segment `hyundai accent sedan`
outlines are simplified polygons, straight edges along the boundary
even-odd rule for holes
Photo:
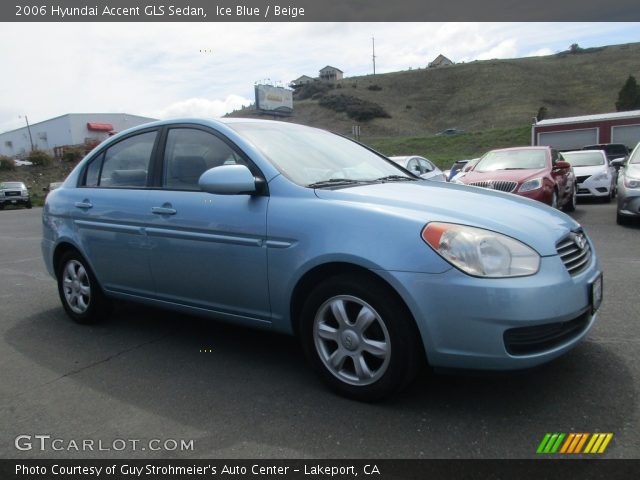
[[[593,244],[578,223],[562,213],[537,202],[505,193],[424,180],[360,144],[323,130],[287,123],[243,119],[162,121],[139,126],[110,138],[82,160],[60,187],[48,195],[43,211],[43,254],[48,271],[57,279],[62,306],[74,321],[89,324],[107,315],[111,299],[131,300],[188,313],[298,336],[309,361],[329,387],[350,398],[371,401],[393,394],[414,379],[420,366],[503,370],[527,368],[552,360],[575,346],[593,326],[602,297],[602,278]]]

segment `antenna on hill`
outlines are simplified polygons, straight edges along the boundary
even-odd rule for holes
[[[372,37],[372,53],[373,71],[373,75],[377,74],[376,73],[375,58],[376,60],[375,49],[375,39],[376,38]]]

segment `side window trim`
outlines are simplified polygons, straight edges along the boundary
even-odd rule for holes
[[[139,189],[153,187],[150,184],[151,174],[154,167],[155,161],[154,159],[156,155],[161,135],[163,128],[153,127],[133,132],[115,142],[105,145],[93,155],[91,159],[84,165],[81,173],[78,177],[78,183],[75,187],[82,188],[124,188],[122,187],[105,187],[100,185],[100,180],[102,176],[102,172],[107,150],[114,146],[135,136],[145,134],[145,133],[156,132],[156,136],[149,161],[150,171],[147,177],[147,183],[145,187],[123,187],[126,188]],[[98,174],[98,185],[89,187],[86,184],[86,178],[89,167],[94,161],[99,161],[101,165]]]

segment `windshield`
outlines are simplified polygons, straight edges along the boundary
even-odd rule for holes
[[[399,180],[412,180],[416,179],[390,162],[352,141],[326,131],[294,124],[280,123],[248,123],[232,123],[227,125],[246,138],[266,156],[280,172],[292,181],[301,186],[320,186],[324,181],[336,185],[351,183],[369,182],[386,179]]]
[[[605,165],[605,157],[598,151],[589,152],[585,151],[586,152],[566,152],[562,154],[566,161],[570,163],[574,167],[594,166]]]
[[[21,182],[2,182],[4,183],[0,183],[0,188],[5,189],[26,189],[25,185]]]
[[[634,164],[640,164],[640,148],[638,147],[636,147],[630,157],[629,162],[629,163]]]
[[[479,160],[474,169],[477,172],[488,172],[500,170],[523,169],[543,169],[546,165],[546,155],[545,150],[538,150],[529,149],[525,150],[503,150],[491,151]]]

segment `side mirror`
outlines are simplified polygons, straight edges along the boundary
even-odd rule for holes
[[[617,169],[623,166],[625,162],[626,158],[627,157],[621,157],[623,158],[619,158],[613,159],[610,163],[610,165]]]
[[[200,177],[198,182],[201,190],[210,193],[227,195],[250,194],[255,194],[257,190],[256,185],[256,179],[247,167],[243,165],[223,165],[206,170]]]
[[[49,188],[47,187],[42,187],[42,191],[47,192],[49,192]]]
[[[555,165],[555,168],[560,169],[567,169],[571,168],[571,164],[568,162],[562,160],[558,160]]]

